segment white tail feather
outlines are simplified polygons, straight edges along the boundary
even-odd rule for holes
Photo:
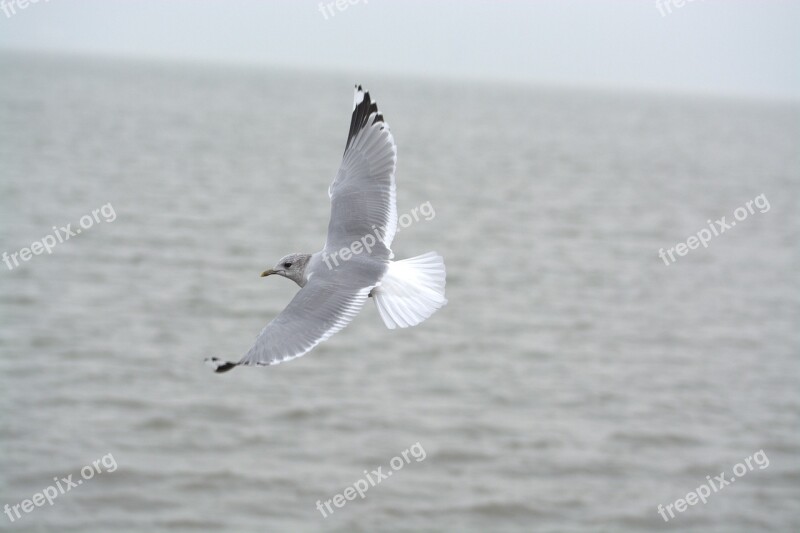
[[[403,328],[417,325],[428,318],[437,310],[447,303],[445,296],[446,272],[443,258],[434,251],[422,255],[400,261],[391,262],[379,286],[374,289],[372,294],[381,317],[388,329]]]

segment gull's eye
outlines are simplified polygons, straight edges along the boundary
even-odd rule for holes
[[[292,265],[292,263],[290,262],[285,262],[283,265],[284,268],[290,268]]]

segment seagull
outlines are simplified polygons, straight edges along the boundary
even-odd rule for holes
[[[277,264],[262,273],[261,277],[277,275],[293,281],[301,288],[283,311],[263,328],[254,344],[238,362],[225,361],[215,356],[205,360],[216,372],[226,372],[238,366],[270,366],[300,357],[348,325],[372,296],[384,325],[390,329],[415,326],[428,318],[447,303],[445,296],[446,272],[443,258],[434,251],[404,260],[394,261],[391,245],[397,229],[396,186],[395,176],[397,148],[389,127],[369,93],[357,85],[354,92],[354,101],[349,131],[340,167],[328,191],[331,203],[331,212],[326,241],[322,250],[313,254],[295,253],[282,257]]]

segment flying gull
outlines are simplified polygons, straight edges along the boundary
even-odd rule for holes
[[[281,258],[275,266],[263,272],[261,276],[279,275],[296,282],[301,288],[283,311],[263,328],[252,347],[239,362],[230,362],[214,357],[205,360],[218,372],[226,372],[239,365],[262,366],[274,365],[302,356],[349,324],[361,310],[369,297],[373,297],[382,320],[389,329],[418,325],[447,303],[445,296],[446,271],[442,257],[433,252],[394,262],[391,246],[397,227],[395,168],[397,155],[394,139],[377,105],[360,86],[356,86],[350,127],[341,165],[328,191],[331,202],[331,213],[325,245],[322,250],[313,254],[294,253]]]

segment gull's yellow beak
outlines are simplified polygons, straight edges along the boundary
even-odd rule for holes
[[[266,277],[271,275],[275,273],[276,272],[272,269],[268,269],[261,274],[260,277]]]

